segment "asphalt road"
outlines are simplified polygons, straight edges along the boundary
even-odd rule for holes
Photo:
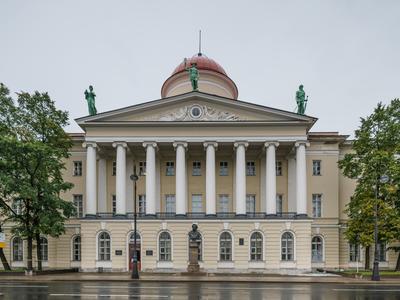
[[[369,299],[373,300],[388,299],[400,299],[400,286],[386,285],[364,285],[322,284],[256,283],[184,283],[150,282],[136,283],[102,282],[65,282],[23,283],[0,282],[0,300],[7,299],[83,299],[191,299],[256,299],[313,300],[320,299],[327,300],[336,299],[340,300],[355,299]]]

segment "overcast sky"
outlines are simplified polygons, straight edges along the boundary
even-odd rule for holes
[[[359,117],[369,115],[379,101],[386,103],[400,95],[400,1],[335,0],[273,1],[207,1],[149,1],[102,1],[98,0],[36,1],[0,0],[0,81],[7,85],[13,93],[20,91],[48,91],[58,107],[70,112],[71,125],[66,129],[71,132],[81,131],[73,119],[87,114],[87,105],[83,93],[90,83],[94,86],[98,113],[160,98],[160,90],[163,83],[182,59],[198,53],[198,29],[203,31],[202,52],[222,65],[238,87],[240,100],[291,111],[295,109],[295,92],[300,83],[304,84],[309,101],[306,113],[319,119],[312,131],[338,131],[342,134],[352,134],[359,124]]]

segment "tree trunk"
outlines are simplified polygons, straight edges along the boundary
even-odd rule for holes
[[[3,248],[0,248],[0,256],[3,266],[5,270],[10,271],[11,269],[6,258],[4,254]]]
[[[395,271],[400,271],[400,251],[398,251],[397,263],[396,264]]]
[[[370,268],[370,246],[366,246],[365,251],[365,270],[369,270]]]
[[[29,271],[33,271],[32,257],[33,247],[33,238],[30,236],[28,236],[27,239],[28,246],[27,251],[28,249],[27,260],[27,270]]]
[[[38,261],[37,267],[38,271],[42,271],[42,257],[41,246],[40,235],[38,234],[36,234],[37,253],[37,263]]]

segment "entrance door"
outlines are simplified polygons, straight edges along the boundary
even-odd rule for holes
[[[132,271],[133,267],[133,257],[135,249],[134,244],[135,243],[129,243],[129,270]],[[136,245],[136,252],[138,264],[138,269],[140,272],[141,268],[141,245],[142,244],[138,243]]]

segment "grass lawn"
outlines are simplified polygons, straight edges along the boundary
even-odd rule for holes
[[[9,271],[2,269],[0,271],[1,273],[5,273],[9,272],[7,273],[18,272],[23,272],[26,270],[23,268],[15,268]]]
[[[356,270],[347,270],[342,273],[344,273],[352,275],[357,275],[370,276],[372,275],[372,271],[359,271],[357,274]],[[387,270],[383,270],[378,273],[382,276],[391,276],[400,277],[400,271]]]

